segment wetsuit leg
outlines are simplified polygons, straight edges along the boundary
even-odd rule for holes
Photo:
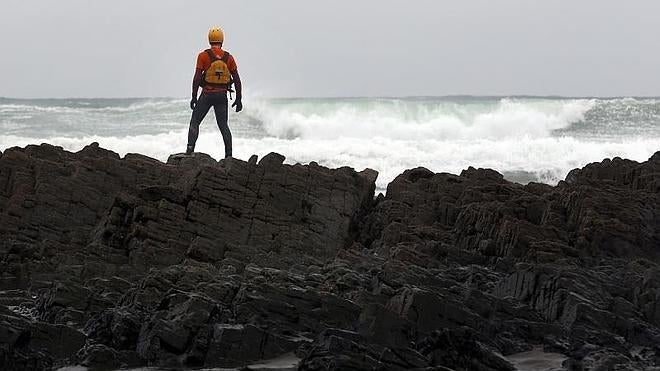
[[[212,104],[212,103],[207,94],[202,93],[192,113],[190,123],[188,137],[188,147],[194,149],[197,140],[199,135],[199,127],[209,110]]]
[[[230,130],[228,126],[228,100],[226,94],[221,94],[223,95],[218,95],[217,99],[214,99],[214,108],[217,124],[221,132],[223,138],[225,149],[225,157],[229,157],[232,156],[232,136]]]

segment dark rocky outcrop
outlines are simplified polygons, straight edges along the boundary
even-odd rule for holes
[[[135,153],[121,157],[92,143],[75,154],[47,144],[7,149],[0,158],[0,368],[9,370],[48,369],[77,364],[97,369],[149,366],[180,368],[209,367],[292,370],[516,370],[507,356],[538,349],[563,354],[565,370],[660,370],[660,151],[644,164],[615,158],[574,170],[556,187],[533,183],[524,185],[508,182],[494,170],[469,168],[458,175],[436,174],[422,167],[405,171],[388,186],[387,195],[374,196],[376,171],[326,168],[316,164],[287,166],[282,155],[272,154],[246,162],[231,158],[218,162],[204,154],[171,156],[166,164]]]

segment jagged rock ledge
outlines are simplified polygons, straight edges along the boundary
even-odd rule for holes
[[[390,183],[386,194],[374,198],[375,170],[330,169],[317,165],[286,165],[282,155],[270,154],[261,159],[216,161],[207,155],[171,156],[167,164],[135,153],[121,157],[94,144],[76,153],[46,144],[7,149],[0,157],[0,363],[2,370],[49,369],[78,364],[95,369],[150,366],[182,368],[215,367],[244,369],[315,370],[514,370],[522,355],[544,353],[568,370],[660,370],[660,152],[644,163],[615,158],[574,170],[557,186],[510,183],[494,170],[469,168],[458,175],[436,174],[424,168],[407,170]]]

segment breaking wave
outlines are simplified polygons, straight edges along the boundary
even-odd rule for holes
[[[256,153],[260,158],[270,152],[283,153],[287,158],[286,163],[307,163],[314,161],[329,167],[351,166],[359,170],[369,167],[379,171],[378,188],[383,190],[391,180],[406,169],[423,166],[437,172],[458,173],[469,166],[492,168],[509,175],[509,179],[535,181],[554,184],[563,179],[570,170],[588,163],[618,156],[639,161],[643,161],[660,148],[660,138],[634,139],[619,142],[603,141],[587,141],[569,137],[545,138],[530,138],[523,141],[513,138],[501,140],[482,139],[476,140],[443,140],[427,139],[414,142],[381,137],[366,141],[356,138],[347,138],[340,140],[314,139],[285,139],[269,137],[265,138],[234,138],[234,156],[243,160]],[[165,161],[170,154],[185,151],[186,129],[167,133],[121,137],[98,136],[34,138],[30,137],[0,136],[0,148],[5,149],[12,146],[22,146],[45,142],[61,146],[70,151],[78,151],[88,144],[95,141],[123,156],[127,153],[141,153]],[[218,160],[223,156],[222,140],[217,132],[207,130],[198,141],[197,150],[208,153]],[[515,177],[519,173],[525,173],[524,178]]]
[[[568,128],[571,124],[584,120],[584,114],[595,106],[595,100],[579,100],[527,102],[517,100],[503,99],[498,101],[488,102],[450,102],[434,103],[400,100],[387,100],[360,102],[305,102],[297,104],[279,106],[275,104],[261,106],[252,114],[262,122],[267,133],[278,138],[326,139],[353,138],[369,139],[377,137],[405,140],[414,140],[437,139],[441,140],[458,139],[499,139],[525,136],[534,137],[547,137],[555,130]]]
[[[316,161],[330,167],[351,166],[359,170],[368,167],[381,172],[376,184],[381,191],[397,175],[407,168],[424,166],[436,172],[458,173],[469,166],[494,168],[510,179],[522,182],[535,181],[555,184],[574,168],[615,156],[644,161],[660,148],[660,101],[653,99],[602,99],[468,98],[366,99],[293,99],[267,100],[247,99],[244,113],[231,115],[230,123],[234,136],[234,156],[245,160],[254,153],[261,157],[270,152],[278,152],[286,156],[288,163]],[[75,152],[94,141],[121,154],[140,153],[165,161],[170,154],[185,151],[189,113],[186,100],[126,100],[105,102],[96,100],[68,103],[3,102],[0,98],[0,151],[10,147],[47,142]],[[210,113],[203,125],[197,149],[219,159],[223,152],[222,139]],[[47,115],[37,109],[20,109],[16,107],[40,105]],[[49,104],[57,108],[48,112]]]

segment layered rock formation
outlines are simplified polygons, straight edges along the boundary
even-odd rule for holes
[[[285,165],[283,156],[271,154],[261,159],[216,161],[206,155],[172,156],[167,164],[133,153],[122,158],[93,144],[74,154],[46,144],[6,150],[0,160],[0,369],[51,369],[72,364],[105,369],[148,366],[184,368],[213,367],[245,369],[316,370],[516,370],[512,355],[539,349],[562,356],[565,370],[649,370],[660,365],[660,151],[644,164],[615,158],[574,170],[556,187],[540,184],[520,185],[506,181],[496,171],[470,168],[458,176],[419,168],[406,171],[389,184],[386,196],[374,197],[376,172],[370,170],[328,169],[318,165]]]

